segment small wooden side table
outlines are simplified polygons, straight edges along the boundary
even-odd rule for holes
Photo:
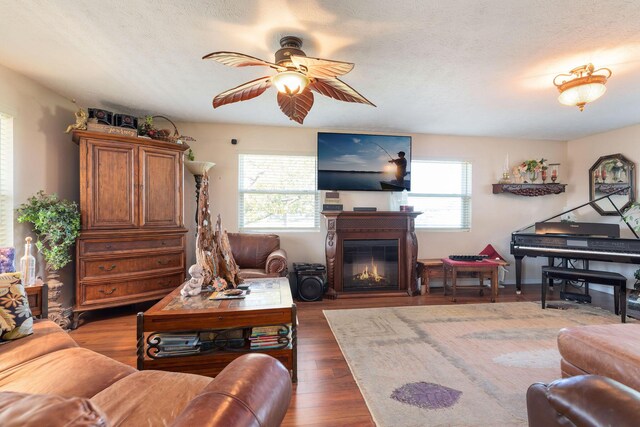
[[[444,295],[447,295],[448,277],[451,276],[452,297],[452,301],[456,302],[457,284],[457,278],[459,273],[468,273],[477,274],[481,284],[474,286],[472,285],[464,286],[464,289],[478,289],[481,293],[484,291],[483,280],[486,275],[490,275],[491,279],[491,302],[495,302],[498,292],[498,268],[500,264],[494,260],[472,261],[457,261],[447,258],[443,258],[444,280]]]
[[[417,260],[421,282],[421,295],[430,294],[430,282],[431,278],[443,278],[444,276],[443,264],[442,259],[438,258],[433,259],[421,259]]]

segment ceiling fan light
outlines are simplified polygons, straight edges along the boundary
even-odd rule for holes
[[[304,75],[296,71],[284,71],[275,75],[272,79],[273,84],[274,84],[279,92],[284,93],[300,93],[306,88],[309,83],[309,79]]]

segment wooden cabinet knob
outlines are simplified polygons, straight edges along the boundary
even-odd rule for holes
[[[102,266],[102,265],[98,267],[101,271],[105,271],[108,272],[113,270],[117,267],[115,266],[117,265],[113,264],[109,267]]]
[[[157,260],[157,263],[160,265],[167,265],[171,262],[168,260]]]
[[[105,294],[105,295],[109,295],[113,294],[116,290],[115,286],[114,288],[113,288],[109,291],[105,291],[104,289],[100,289],[99,292]]]

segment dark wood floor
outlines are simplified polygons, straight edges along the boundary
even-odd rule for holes
[[[374,425],[367,407],[335,339],[323,314],[322,310],[398,306],[443,305],[452,304],[449,297],[443,297],[440,289],[434,289],[431,295],[410,297],[372,298],[348,298],[310,303],[298,303],[299,327],[299,350],[298,354],[299,382],[294,387],[294,395],[283,426],[370,426]],[[89,313],[79,328],[70,334],[80,345],[135,367],[135,313],[147,309],[144,305],[135,307],[126,307],[115,310]],[[540,301],[539,286],[527,285],[521,295],[516,295],[515,287],[510,286],[501,290],[497,302]],[[594,305],[609,309],[613,309],[613,296],[591,290]],[[456,304],[489,302],[488,296],[479,297],[476,292],[466,291]],[[555,292],[550,299],[554,299],[559,292],[557,286]]]

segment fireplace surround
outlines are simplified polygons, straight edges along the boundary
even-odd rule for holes
[[[416,269],[418,246],[413,219],[421,212],[393,212],[389,211],[367,212],[339,212],[325,211],[321,213],[327,218],[327,233],[325,247],[329,290],[326,295],[331,298],[353,296],[364,296],[413,295],[418,293]]]

